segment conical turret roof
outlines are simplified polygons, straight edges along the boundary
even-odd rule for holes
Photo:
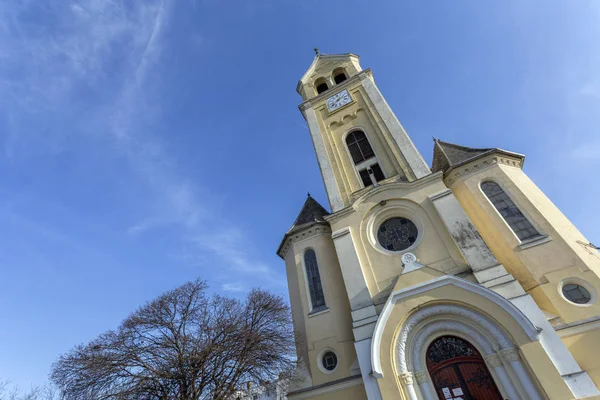
[[[305,229],[317,224],[328,225],[330,224],[323,218],[330,213],[309,194],[293,224],[284,236],[277,252],[282,257],[284,256],[279,253],[288,237],[294,233]]]

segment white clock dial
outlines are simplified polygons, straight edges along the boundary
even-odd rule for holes
[[[340,92],[331,96],[327,100],[327,104],[329,111],[333,111],[351,102],[352,100],[346,88]]]

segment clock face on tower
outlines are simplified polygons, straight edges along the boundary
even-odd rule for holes
[[[327,100],[327,105],[330,112],[335,110],[353,101],[349,94],[347,89],[345,89],[340,92],[331,96]]]

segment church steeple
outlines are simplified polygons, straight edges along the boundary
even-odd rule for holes
[[[300,108],[308,124],[332,211],[337,211],[352,204],[355,198],[370,187],[396,181],[413,181],[432,173],[376,86],[370,69],[363,70],[359,63],[359,57],[350,53],[346,54],[328,55],[317,52],[309,68],[299,81],[297,90],[304,100]]]

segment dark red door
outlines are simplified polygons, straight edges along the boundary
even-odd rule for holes
[[[440,400],[503,400],[485,363],[479,352],[468,342],[460,338],[452,336],[443,336],[432,342],[427,351],[426,359],[428,370],[432,378],[433,383]]]

